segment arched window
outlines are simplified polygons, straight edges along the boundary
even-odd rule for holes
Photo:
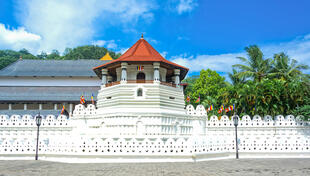
[[[137,83],[144,83],[145,81],[145,74],[143,72],[139,72],[137,75],[137,79],[136,77],[137,81]]]
[[[137,91],[137,96],[143,96],[143,91],[140,87]]]

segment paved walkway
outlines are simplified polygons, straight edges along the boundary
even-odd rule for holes
[[[238,160],[221,160],[192,163],[159,163],[115,164],[75,164],[59,163],[43,161],[0,161],[0,176],[60,176],[64,175],[75,176],[100,176],[98,175],[117,176],[177,176],[181,175],[188,176],[214,176],[243,175],[250,176],[254,175],[283,176],[285,175],[290,176],[310,176],[310,159],[240,159]]]

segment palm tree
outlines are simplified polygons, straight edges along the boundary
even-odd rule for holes
[[[228,75],[231,80],[233,85],[236,85],[241,83],[245,83],[245,81],[246,81],[244,77],[240,78],[239,78],[237,74],[238,74],[238,71],[235,69],[231,70],[234,71],[232,73],[228,73]]]
[[[240,69],[240,72],[236,74],[239,78],[253,78],[255,82],[256,81],[260,82],[263,78],[267,77],[268,74],[271,68],[270,61],[270,59],[265,59],[264,60],[262,51],[260,50],[258,46],[254,45],[245,48],[245,49],[249,58],[239,57],[236,58],[240,59],[243,63],[244,61],[245,65],[241,64],[236,64],[232,67]]]
[[[282,52],[283,53],[275,54],[272,61],[272,63],[273,67],[270,76],[280,79],[287,80],[285,81],[289,80],[298,76],[307,76],[302,73],[302,70],[310,69],[308,65],[301,64],[297,64],[297,61],[293,59],[290,59],[289,56]]]

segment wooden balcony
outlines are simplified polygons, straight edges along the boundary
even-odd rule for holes
[[[172,87],[176,87],[176,84],[167,82],[160,82],[161,85],[171,86]]]
[[[106,87],[108,87],[120,84],[120,81],[116,81],[114,82],[113,82],[105,84]]]
[[[128,84],[133,83],[153,83],[153,80],[127,80],[127,83],[130,83]]]
[[[148,84],[155,82],[152,80],[127,80],[127,84],[134,84],[139,83],[137,84],[143,83],[141,84],[146,83],[150,83]],[[160,82],[161,86],[162,85],[173,87],[176,87],[176,84],[165,82]],[[108,87],[120,84],[120,81],[116,81],[114,82],[108,83],[104,86]]]

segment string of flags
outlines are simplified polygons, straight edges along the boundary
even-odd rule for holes
[[[85,105],[86,107],[87,104],[84,96],[82,95],[81,94],[80,100],[80,104]],[[94,98],[94,94],[92,92],[90,99],[91,98],[92,105],[93,104],[95,104]]]
[[[64,104],[63,106],[60,114],[63,115],[67,116],[68,117],[69,117],[69,113],[66,109]],[[87,106],[87,104],[84,96],[82,94],[80,97],[80,104],[85,105],[83,106]],[[94,94],[92,92],[91,97],[92,104],[95,104],[94,98]]]
[[[186,102],[189,103],[191,99],[190,96],[187,96],[186,98]],[[195,102],[195,103],[199,103],[200,101],[200,94],[199,96]]]
[[[231,105],[226,108],[225,107],[223,103],[220,107],[219,111],[218,109],[218,114],[221,114],[224,110],[227,114],[229,111],[234,111],[235,109],[235,104]],[[207,112],[214,110],[214,106],[213,104],[211,105],[207,108],[206,109]],[[186,98],[186,102],[189,103],[191,99],[190,96],[187,96]],[[200,103],[201,99],[200,101],[200,94],[199,96],[195,102],[196,103]],[[256,106],[255,109],[256,111]]]

